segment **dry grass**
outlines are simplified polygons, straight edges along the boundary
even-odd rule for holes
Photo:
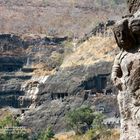
[[[92,37],[88,40],[83,43],[78,47],[77,48],[73,53],[67,56],[64,60],[62,65],[60,66],[63,68],[68,67],[81,65],[85,65],[87,66],[95,63],[101,60],[109,61],[113,61],[115,53],[116,44],[113,37],[112,38],[108,37],[94,37],[96,36]]]
[[[75,134],[72,130],[71,132],[67,132],[55,135],[55,139],[62,140],[72,140],[72,139],[75,135]]]
[[[55,136],[55,140],[92,140],[86,135],[75,135],[75,133],[73,132],[68,132],[66,133],[58,134]],[[105,136],[102,138],[97,140],[119,140],[120,134],[120,133],[119,129],[114,129],[113,131],[112,129],[112,133],[111,136]]]
[[[115,8],[110,6],[110,0],[105,0],[108,4],[105,6],[100,4],[100,2],[93,0],[52,0],[10,0],[1,0],[0,3],[0,32],[5,33],[11,32],[20,34],[27,33],[33,33],[37,34],[40,33],[49,34],[51,30],[54,30],[57,34],[62,35],[62,34],[67,35],[71,34],[76,34],[79,36],[88,32],[93,26],[95,24],[98,22],[104,21],[108,20],[111,16],[114,18],[124,13],[124,7],[117,5],[116,6],[115,10],[113,9]]]
[[[4,116],[7,116],[11,114],[11,113],[8,109],[4,108],[2,109],[0,109],[0,120],[4,120],[2,119],[6,117]]]
[[[32,66],[37,69],[33,72],[34,77],[35,76],[43,76],[52,75],[56,72],[55,69],[51,70],[48,69],[46,65],[46,64],[40,62],[40,63]]]

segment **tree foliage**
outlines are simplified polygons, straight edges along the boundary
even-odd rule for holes
[[[19,124],[19,123],[12,115],[8,115],[6,116],[2,119],[0,121],[0,128],[6,127],[9,126],[7,127],[12,126],[18,126]]]
[[[6,115],[5,117],[0,119],[0,140],[28,140],[28,136],[29,136],[28,132],[24,129],[20,129],[19,121],[10,114],[11,115]],[[19,126],[19,130],[18,128]]]
[[[91,108],[86,106],[84,107],[80,107],[73,110],[69,112],[66,116],[66,120],[69,127],[77,133],[75,134],[83,134],[83,132],[84,132],[84,136],[88,138],[88,140],[107,138],[110,137],[111,133],[111,130],[106,128],[104,124],[103,123],[104,118],[105,120],[105,116],[100,112],[98,112],[94,110],[90,109]],[[82,130],[85,128],[86,128],[85,131]]]
[[[102,113],[94,111],[91,109],[89,108],[91,107],[79,107],[81,108],[77,108],[71,111],[66,115],[66,119],[68,126],[72,129],[77,133],[83,133],[83,131],[85,132],[90,129],[93,128],[98,129],[103,128],[103,123],[104,115]]]
[[[54,133],[51,127],[48,127],[46,130],[41,132],[38,136],[37,140],[52,140],[50,139],[54,137]]]

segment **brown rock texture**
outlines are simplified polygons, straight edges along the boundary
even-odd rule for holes
[[[135,13],[140,7],[140,1],[138,0],[127,0],[129,11],[131,13]]]
[[[140,59],[139,50],[137,50],[137,51],[133,53],[125,52],[122,53],[123,58],[121,61],[120,65],[123,73],[121,79],[120,77],[122,89],[119,91],[118,98],[119,105],[120,109],[121,117],[121,140],[140,140],[140,125],[139,127],[140,121],[140,106],[139,102],[140,98],[140,87],[139,89],[140,83],[140,69],[139,65],[140,63]]]
[[[140,22],[139,15],[139,10],[140,2],[136,0],[132,0],[134,1],[128,1],[129,7],[130,12],[135,14],[130,18],[124,19],[118,22],[117,23],[114,29],[114,32],[117,44],[121,51],[120,52],[116,57],[112,70],[112,79],[115,86],[119,88],[118,100],[121,117],[121,135],[120,140],[140,140],[140,37],[139,39],[140,33],[140,26],[138,23]],[[132,40],[128,45],[128,42],[133,38],[134,42],[132,44]],[[131,34],[131,37],[127,35],[128,30]],[[124,26],[124,22],[125,24],[125,29]],[[138,11],[135,13],[133,12]],[[126,29],[127,26],[127,31]]]

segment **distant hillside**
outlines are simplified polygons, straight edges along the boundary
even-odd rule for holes
[[[50,35],[66,35],[70,36],[74,35],[77,36],[81,36],[88,32],[89,31],[97,24],[102,21],[105,21],[109,19],[117,19],[127,10],[124,10],[126,6],[126,5],[123,0],[69,0],[65,1],[65,0],[30,0],[0,0],[0,31],[1,33],[5,33],[9,32],[21,34],[26,33],[33,33],[38,34],[38,33]]]

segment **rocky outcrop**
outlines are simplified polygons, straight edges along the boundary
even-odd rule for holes
[[[80,106],[84,105],[88,105],[97,110],[102,112],[110,118],[114,117],[119,116],[117,103],[116,96],[117,92],[115,88],[114,89],[110,80],[110,75],[112,63],[112,60],[116,51],[111,45],[109,49],[113,52],[109,53],[108,52],[107,46],[114,43],[112,37],[104,38],[103,43],[98,44],[99,40],[101,40],[101,37],[90,38],[87,42],[84,42],[82,46],[77,46],[77,51],[73,52],[72,51],[71,57],[68,53],[67,57],[72,58],[64,62],[62,67],[62,62],[54,60],[59,56],[64,56],[65,41],[71,41],[66,37],[52,38],[41,35],[23,35],[20,37],[23,46],[19,47],[13,44],[9,39],[6,46],[11,43],[17,50],[18,51],[19,49],[21,53],[15,53],[14,49],[6,50],[2,53],[1,60],[0,59],[2,66],[6,65],[8,68],[2,70],[0,74],[1,77],[0,82],[0,107],[10,106],[16,108],[21,109],[22,114],[20,118],[23,125],[32,128],[33,132],[37,133],[39,131],[48,127],[48,126],[52,126],[55,132],[66,131],[67,128],[65,120],[65,116],[68,111]],[[81,50],[87,54],[85,58],[78,57],[81,55],[74,54],[77,52],[81,54]],[[97,57],[95,54],[99,49],[101,50]],[[115,127],[115,122],[108,122],[114,125]],[[90,50],[90,52],[85,50],[85,48]],[[76,55],[73,60],[72,55]],[[95,46],[91,45],[93,41]],[[87,63],[88,58],[90,60],[88,64]],[[80,64],[76,63],[80,60]],[[5,42],[4,38],[2,42]],[[70,64],[71,60],[73,63]],[[82,61],[84,60],[84,64]]]
[[[6,72],[10,72],[18,70],[24,65],[26,58],[26,56],[24,54],[24,50],[26,46],[24,41],[18,36],[11,34],[0,34],[0,56],[1,54],[0,59],[0,72],[4,71]]]
[[[117,103],[116,96],[111,96],[105,97],[107,96],[100,95],[96,97],[92,95],[89,95],[88,99],[84,101],[83,93],[72,96],[67,96],[64,98],[63,99],[59,98],[52,100],[49,94],[42,94],[42,98],[45,98],[45,102],[41,105],[35,109],[25,112],[24,116],[22,119],[22,124],[27,127],[32,128],[33,132],[37,132],[50,126],[51,126],[56,133],[63,132],[67,131],[67,124],[65,119],[65,115],[69,112],[68,111],[81,106],[88,105],[94,108],[94,105],[97,111],[101,111],[110,117],[114,117],[118,109],[116,105]],[[116,126],[114,122],[110,122],[110,124],[114,125],[115,128]],[[113,113],[112,111],[113,109]]]
[[[75,94],[74,91],[78,92],[77,91],[77,86],[80,89],[84,88],[86,83],[85,82],[89,80],[90,82],[90,79],[94,79],[99,78],[99,80],[100,82],[100,78],[105,77],[107,83],[107,78],[110,74],[110,71],[111,63],[103,62],[99,62],[101,63],[95,64],[96,65],[85,67],[87,66],[78,66],[71,68],[67,68],[60,70],[54,75],[49,77],[48,82],[47,80],[46,85],[47,85],[44,91],[48,92],[49,93],[64,93]],[[102,90],[107,85],[102,85],[99,83],[100,87],[99,89]],[[93,86],[90,87],[94,88]],[[100,75],[102,76],[99,76]]]
[[[8,106],[16,108],[20,108],[29,106],[29,103],[27,106],[27,104],[23,106],[22,106],[20,101],[19,98],[25,95],[25,92],[21,90],[21,87],[22,83],[26,81],[27,80],[31,79],[32,75],[32,73],[19,72],[17,71],[15,72],[1,72],[0,75],[0,97],[1,101],[0,103],[0,107],[3,107]]]
[[[23,85],[26,85],[23,83],[28,83],[29,80],[31,79],[31,81],[35,70],[37,70],[38,69],[34,66],[38,63],[45,63],[49,61],[48,66],[45,66],[49,69],[48,70],[56,67],[57,65],[58,64],[53,61],[50,62],[49,63],[50,58],[51,54],[55,52],[62,54],[63,54],[63,46],[60,44],[64,41],[67,40],[67,37],[58,37],[60,38],[55,37],[49,38],[43,35],[44,36],[34,35],[26,35],[20,36],[12,34],[0,34],[0,86],[0,107],[9,106],[17,108],[24,108],[29,107],[32,103],[32,98],[27,98],[25,90],[23,90]],[[25,101],[21,100],[23,96],[25,96]],[[34,91],[30,88],[32,94],[34,95]],[[41,56],[35,56],[39,54],[35,54],[39,52]],[[61,47],[56,47],[59,46]]]
[[[31,103],[29,105],[28,103],[28,108],[32,109],[36,108],[38,101],[38,99],[41,95],[42,91],[44,87],[44,83],[45,83],[49,76],[34,76],[29,80],[27,81],[22,84],[21,89],[25,94],[21,97],[20,96],[20,101],[24,107],[24,104],[26,104],[27,100]]]
[[[140,7],[140,1],[138,0],[127,0],[129,11],[130,13],[134,14]]]
[[[115,20],[107,20],[109,21],[99,23],[99,24],[94,27],[90,32],[85,34],[85,36],[81,39],[80,39],[78,43],[80,44],[81,43],[87,40],[91,37],[97,35],[97,37],[99,33],[100,34],[103,36],[112,36],[113,32],[111,30],[109,33],[108,29],[109,29],[115,24]]]
[[[112,63],[106,62],[100,62],[96,64],[92,66],[87,67],[83,66],[75,67],[71,68],[61,69],[53,75],[48,77],[44,83],[38,85],[41,85],[37,87],[41,90],[39,91],[37,95],[37,99],[35,102],[36,107],[35,105],[30,111],[24,113],[24,117],[22,119],[22,124],[25,124],[24,125],[32,128],[34,132],[39,132],[42,128],[46,128],[51,125],[55,132],[59,132],[66,131],[67,127],[67,124],[65,120],[65,115],[66,115],[68,111],[80,106],[84,105],[88,105],[94,108],[98,111],[102,111],[103,113],[109,117],[113,117],[117,114],[119,115],[117,104],[116,95],[117,92],[110,82],[110,74]],[[111,124],[115,126],[115,122],[111,122]]]

